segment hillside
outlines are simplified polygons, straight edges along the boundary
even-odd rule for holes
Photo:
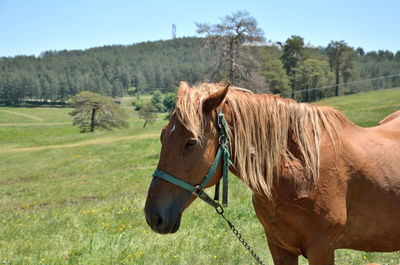
[[[126,46],[116,45],[89,49],[82,51],[78,50],[72,51],[50,51],[43,53],[40,57],[26,56],[19,56],[12,58],[0,58],[0,101],[17,101],[26,98],[63,101],[83,90],[87,90],[112,97],[119,97],[125,95],[133,88],[143,92],[161,88],[165,91],[173,91],[178,83],[183,80],[193,83],[201,79],[209,66],[210,56],[209,51],[201,49],[202,45],[202,39],[196,38],[182,38],[166,41],[147,42]]]
[[[363,92],[358,94],[329,98],[316,102],[317,105],[327,105],[332,106],[341,111],[352,121],[359,126],[366,127],[376,126],[379,121],[388,115],[400,109],[400,88],[395,88],[391,89]]]
[[[180,81],[184,80],[192,84],[211,79],[217,83],[227,74],[215,66],[216,50],[203,48],[204,39],[191,37],[164,41],[146,42],[124,46],[120,45],[106,46],[84,50],[60,51],[46,51],[38,57],[30,56],[19,56],[11,58],[0,57],[0,104],[12,105],[19,102],[63,102],[83,90],[87,90],[115,98],[138,92],[149,93],[158,89],[167,92],[175,91]],[[246,76],[247,80],[243,79],[241,86],[257,92],[266,92],[279,93],[283,96],[290,97],[293,89],[298,90],[294,96],[297,101],[312,101],[333,95],[333,89],[315,90],[313,94],[300,91],[316,87],[331,86],[335,83],[334,74],[330,66],[326,48],[301,47],[303,56],[293,71],[297,73],[295,79],[287,73],[282,62],[283,50],[277,47],[257,46],[245,46],[245,50],[254,60],[251,65],[245,66],[249,69],[256,65],[257,70],[251,75]],[[352,50],[353,55],[352,68],[342,75],[341,80],[347,84],[341,85],[341,94],[352,94],[368,90],[400,86],[400,52],[381,51],[364,53],[363,49]],[[252,87],[251,83],[260,83],[259,88]],[[211,70],[219,73],[210,78]],[[365,79],[374,79],[369,82],[357,82]],[[381,79],[381,76],[391,76],[393,77]]]

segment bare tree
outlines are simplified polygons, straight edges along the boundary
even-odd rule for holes
[[[216,79],[226,78],[235,85],[240,85],[245,82],[249,85],[253,79],[260,86],[260,79],[256,75],[260,75],[261,65],[256,58],[255,51],[252,51],[250,45],[255,42],[264,41],[264,32],[257,26],[257,22],[255,18],[249,15],[248,11],[238,11],[221,19],[221,23],[212,25],[205,23],[196,23],[198,34],[205,35],[205,47],[215,49],[217,53],[215,60],[216,67],[212,72],[212,80],[221,81]],[[261,86],[266,84],[262,78]]]

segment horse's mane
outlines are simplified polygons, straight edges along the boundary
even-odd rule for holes
[[[339,139],[340,131],[347,119],[344,115],[332,108],[298,103],[290,99],[284,99],[274,95],[256,95],[236,90],[231,88],[225,99],[232,112],[233,126],[229,134],[229,142],[232,148],[235,168],[242,180],[256,192],[261,192],[271,197],[273,181],[278,179],[283,165],[300,165],[308,177],[316,183],[319,172],[319,160],[320,154],[319,145],[325,132],[332,142]],[[200,141],[205,124],[205,118],[202,113],[202,103],[204,98],[216,91],[223,88],[221,84],[213,84],[205,83],[196,87],[178,91],[178,95],[175,112],[181,123]],[[293,150],[291,143],[295,144],[296,154]]]

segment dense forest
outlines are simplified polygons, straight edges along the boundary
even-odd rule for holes
[[[191,83],[200,81],[206,70],[210,56],[207,50],[201,49],[203,40],[194,38],[185,38],[168,41],[147,42],[129,46],[108,46],[90,49],[83,51],[46,51],[38,57],[30,56],[17,56],[13,58],[0,58],[0,99],[4,102],[14,102],[26,99],[37,99],[53,101],[63,101],[80,92],[86,90],[99,93],[113,98],[123,96],[133,88],[139,92],[148,92],[161,88],[165,91],[173,91],[180,80],[186,80]]]
[[[37,57],[32,56],[0,57],[0,101],[6,104],[13,104],[24,101],[64,102],[81,91],[87,90],[115,98],[134,93],[148,93],[158,90],[165,92],[174,91],[181,80],[185,80],[191,84],[211,80],[208,74],[214,66],[215,51],[203,48],[203,38],[179,38],[165,41],[147,42],[126,46],[117,45],[92,48],[87,50],[59,51],[47,51]],[[303,90],[335,84],[335,76],[328,48],[318,47],[306,47],[301,45],[301,55],[292,67],[285,65],[285,47],[275,46],[246,46],[257,58],[262,66],[261,73],[265,80],[265,88],[262,92],[279,93],[283,96],[295,98],[300,101],[309,101],[333,95],[335,89],[324,89],[308,91]],[[389,51],[374,51],[365,53],[362,48],[352,49],[351,67],[339,73],[341,82],[348,84],[341,87],[340,93],[356,93],[360,91],[400,86],[400,51],[394,54]],[[393,76],[389,78],[381,78],[367,82],[354,82],[358,80],[371,79],[382,76]]]

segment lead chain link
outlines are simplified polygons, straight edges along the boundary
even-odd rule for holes
[[[264,264],[258,256],[251,248],[250,246],[244,239],[241,235],[240,233],[230,221],[224,216],[223,211],[221,212],[217,210],[217,211],[228,224],[231,230],[238,239],[239,241],[245,248],[253,257],[257,262],[258,264],[263,265],[265,265]]]

